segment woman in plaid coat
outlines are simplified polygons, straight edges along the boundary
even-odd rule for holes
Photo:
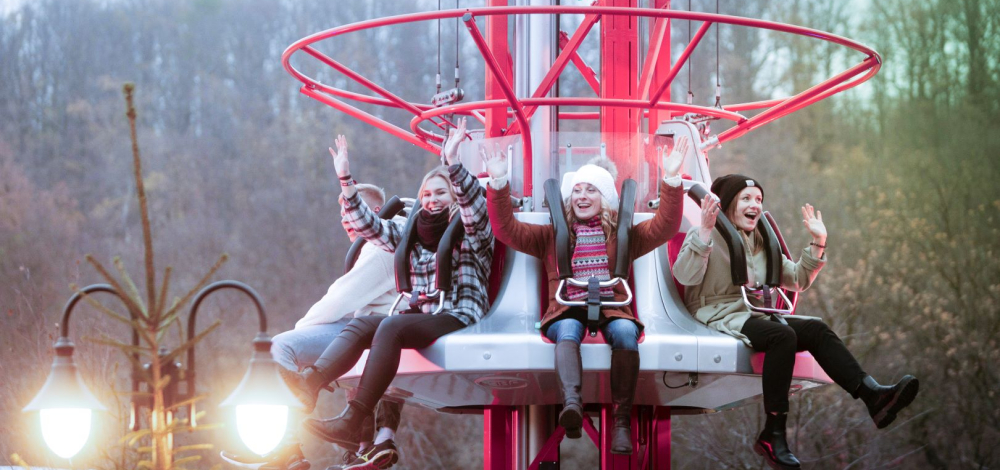
[[[461,164],[457,156],[458,145],[465,136],[465,119],[461,119],[445,144],[444,153],[449,166],[436,168],[425,176],[418,194],[420,207],[417,217],[417,241],[410,254],[411,281],[414,294],[431,290],[435,286],[437,244],[452,217],[461,217],[465,232],[453,255],[451,288],[445,295],[444,308],[440,314],[433,315],[438,302],[431,300],[418,304],[419,312],[390,316],[374,315],[354,319],[330,345],[312,367],[306,369],[293,389],[314,399],[320,390],[355,366],[365,349],[371,349],[355,397],[339,417],[326,420],[309,419],[305,423],[307,429],[325,440],[351,447],[372,436],[373,410],[396,374],[402,349],[417,349],[429,346],[439,337],[478,322],[488,309],[487,285],[493,254],[493,236],[487,215],[485,192],[476,179]],[[336,142],[338,150],[330,149],[343,191],[345,220],[355,232],[383,250],[394,253],[403,238],[403,226],[391,220],[380,219],[364,202],[356,191],[349,169],[346,138],[340,135]]]

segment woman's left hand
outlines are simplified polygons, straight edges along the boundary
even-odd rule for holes
[[[663,168],[664,174],[667,178],[678,175],[682,166],[686,154],[689,148],[690,142],[687,136],[681,136],[674,140],[673,148],[669,155],[664,155],[662,159],[661,168]]]
[[[813,242],[820,245],[825,245],[827,237],[827,231],[822,219],[822,213],[809,204],[807,204],[801,208],[803,219],[803,224],[813,238]]]
[[[457,128],[450,129],[448,138],[444,144],[444,155],[447,165],[454,165],[455,163],[459,163],[458,154],[458,148],[463,139],[466,137],[466,118],[463,117],[458,120]]]

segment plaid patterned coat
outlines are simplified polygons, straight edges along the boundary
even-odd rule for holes
[[[489,306],[487,287],[492,261],[494,236],[488,219],[485,192],[476,179],[459,163],[448,168],[453,187],[456,193],[465,234],[453,255],[453,276],[451,290],[446,296],[443,312],[456,317],[466,325],[471,325],[482,319]],[[364,202],[356,192],[352,197],[346,199],[345,219],[355,231],[369,242],[388,252],[394,252],[402,239],[404,225],[388,220],[380,219]],[[436,253],[424,248],[420,243],[416,243],[410,255],[412,292],[426,292],[434,289],[436,280]],[[437,302],[427,302],[420,306],[424,312],[431,312],[437,307]]]

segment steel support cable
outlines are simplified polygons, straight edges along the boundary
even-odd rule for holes
[[[693,53],[687,57],[688,78],[687,85],[688,90],[687,97],[687,104],[693,104],[694,96],[692,89],[692,59]],[[688,37],[688,44],[690,44],[692,40],[691,20],[689,19],[687,23]],[[688,12],[693,12],[691,0],[688,0]]]
[[[721,86],[720,63],[721,59],[720,50],[720,31],[721,25],[717,23],[715,24],[716,32],[716,94],[715,107],[722,108],[721,101]],[[719,0],[716,0],[716,14],[719,15]]]
[[[441,92],[442,77],[441,72],[442,42],[442,18],[438,17],[437,22],[438,29],[437,32],[437,63],[436,86],[436,94]],[[441,0],[438,0],[437,12],[442,11],[442,7]]]

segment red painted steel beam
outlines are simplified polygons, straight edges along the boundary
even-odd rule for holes
[[[512,406],[485,406],[484,411],[484,435],[483,466],[484,470],[514,470],[516,466],[515,458],[517,453],[518,431],[516,424],[517,412]]]
[[[637,16],[612,16],[603,18],[601,25],[600,62],[600,97],[609,100],[636,100],[638,96],[638,57],[639,41]],[[639,139],[634,139],[640,127],[641,113],[628,107],[612,106],[602,106],[600,124],[601,142],[606,144],[608,158],[617,164],[622,171],[618,174],[621,179],[635,177],[630,160],[640,155]],[[636,8],[638,0],[603,0],[603,4],[621,8]]]
[[[688,58],[692,53],[713,23],[706,21],[701,26],[685,49],[681,54],[657,91],[652,96],[649,101],[650,105],[655,105],[663,94],[668,90],[673,80],[679,72]]]
[[[578,53],[574,51],[570,56],[571,60],[578,70],[584,79],[592,89],[596,95],[600,96],[600,84],[596,74],[594,71]],[[568,43],[568,37],[565,37],[563,32],[560,32],[559,43],[560,41],[560,48],[565,47]]]
[[[300,90],[300,92],[312,98],[371,125],[435,154],[440,154],[440,147],[436,146],[418,138],[402,129],[364,111],[336,99],[330,96],[320,93],[308,86],[303,86]]]
[[[565,429],[558,425],[529,465],[528,470],[538,470],[542,461],[556,461],[558,457],[558,453],[559,445],[562,441],[565,435]]]
[[[486,24],[487,42],[490,49],[499,55],[499,63],[502,77],[510,83],[513,79],[512,61],[508,39],[508,31],[509,25],[508,16],[491,15],[486,17]],[[485,138],[501,137],[509,126],[509,115],[506,109],[486,108]],[[489,70],[485,70],[485,100],[503,99],[504,95],[497,79]],[[508,7],[508,0],[486,0],[486,6],[491,7]]]
[[[482,35],[471,13],[466,13],[462,18],[472,38],[485,60],[487,67],[492,73],[505,97],[509,105],[514,111],[515,118],[522,130],[523,166],[523,194],[528,195],[532,194],[532,150],[530,129],[527,122],[522,104],[517,98],[510,84],[503,75],[501,67]]]
[[[576,52],[591,29],[601,18],[597,15],[587,15],[564,47],[561,39],[559,44],[563,49],[539,84],[531,98],[538,98],[547,95],[558,78],[573,57],[579,57]],[[527,120],[530,119],[538,107],[536,106],[530,106],[525,108]],[[507,133],[508,135],[519,131],[519,127],[518,123],[515,123]]]
[[[828,80],[814,86],[794,96],[727,130],[718,135],[718,142],[722,143],[740,136],[751,130],[755,129],[805,106],[814,103],[826,92],[858,75],[875,67],[879,61],[878,56],[872,56],[844,72]]]
[[[302,50],[334,69],[369,89],[379,94],[400,108],[408,111],[418,116],[422,111],[415,105],[410,103],[376,84],[326,55],[309,46],[304,46]],[[443,123],[430,122],[443,130],[446,129],[448,122],[442,118]]]
[[[546,97],[544,98],[526,98],[522,100],[522,104],[536,106],[571,106],[612,107],[642,109],[644,113],[648,111],[648,102],[644,100],[622,100],[595,98],[555,97]],[[508,108],[507,100],[487,100],[489,101],[470,102],[426,110],[419,116],[414,117],[410,123],[410,127],[418,137],[430,140],[441,139],[419,128],[419,124],[424,120],[439,116],[450,114],[468,114],[474,110]],[[690,105],[678,103],[663,102],[656,105],[653,110],[700,114],[730,120],[738,123],[747,120],[743,115],[726,110],[708,106]],[[585,112],[578,113],[564,112],[560,116],[565,114],[571,119],[595,119],[599,117],[599,113]]]
[[[644,61],[638,87],[638,99],[644,99],[648,96],[650,87],[656,67],[660,62],[661,51],[665,41],[668,58],[669,56],[669,36],[665,36],[669,25],[669,19],[656,18],[649,39],[649,47],[645,61]],[[649,126],[652,128],[656,126]]]

